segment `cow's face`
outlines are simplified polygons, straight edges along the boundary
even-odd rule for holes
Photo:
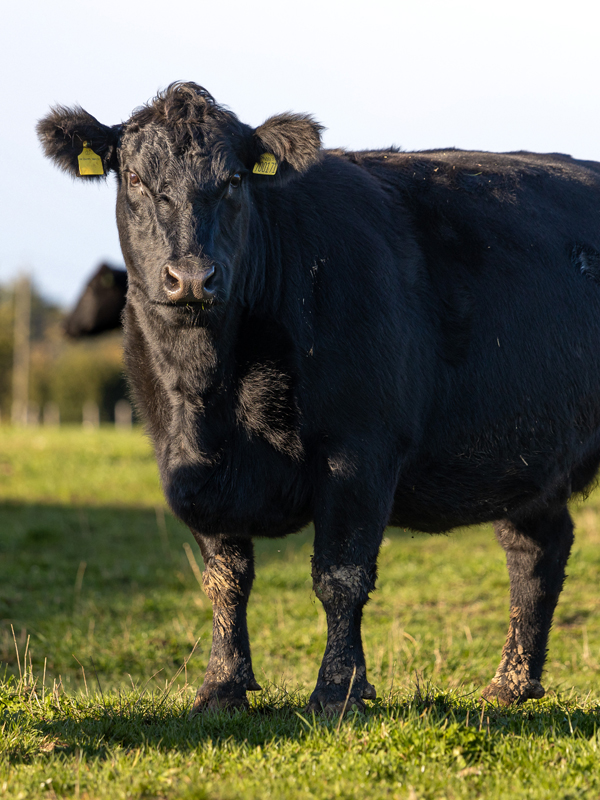
[[[141,293],[167,321],[203,320],[223,309],[242,284],[253,192],[258,188],[279,184],[301,173],[319,158],[321,128],[309,117],[289,114],[274,117],[255,130],[240,122],[235,115],[219,106],[205,90],[194,84],[174,84],[148,105],[136,111],[128,122],[111,128],[100,124],[83,110],[58,108],[38,124],[38,131],[47,155],[72,174],[80,175],[79,158],[85,143],[101,160],[104,173],[114,171],[118,180],[117,217],[120,239],[133,292]],[[277,170],[273,175],[252,172],[265,156]]]
[[[170,315],[177,308],[180,316],[185,315],[188,306],[210,309],[214,306],[224,306],[230,297],[234,276],[238,271],[245,248],[250,208],[244,152],[245,143],[240,124],[209,128],[204,136],[201,130],[187,131],[183,142],[178,143],[179,128],[151,120],[145,124],[130,123],[124,127],[117,152],[119,164],[118,172],[117,220],[121,244],[130,275],[130,284],[143,291],[150,301]]]

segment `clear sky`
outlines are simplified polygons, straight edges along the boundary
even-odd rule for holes
[[[106,0],[102,5],[62,0],[32,0],[28,3],[6,2],[0,17],[0,73],[3,77],[0,132],[3,190],[0,195],[0,282],[7,283],[22,269],[29,270],[42,293],[65,306],[73,302],[100,259],[122,264],[114,219],[115,179],[98,186],[70,179],[43,158],[33,128],[51,104],[80,104],[105,124],[116,124],[174,80],[195,80],[247,123],[257,125],[273,114],[288,110],[310,112],[326,127],[325,146],[359,149],[396,145],[408,150],[455,146],[467,149],[557,151],[600,162],[600,4],[593,1],[517,0],[266,0]]]

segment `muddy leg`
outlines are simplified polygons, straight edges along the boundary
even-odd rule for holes
[[[203,575],[203,588],[213,605],[213,635],[211,652],[203,684],[197,692],[192,709],[191,716],[206,708],[215,709],[224,707],[247,706],[246,690],[261,690],[253,675],[246,617],[247,604],[254,577],[253,545],[250,539],[236,539],[223,536],[207,537],[195,535],[200,547],[205,564]]]
[[[361,711],[365,706],[363,699],[376,699],[376,689],[368,682],[361,635],[361,625],[363,608],[375,586],[377,574],[377,557],[384,529],[389,515],[395,475],[390,468],[387,484],[381,473],[374,468],[360,470],[361,479],[351,478],[341,480],[333,473],[328,487],[325,479],[322,484],[324,490],[315,515],[315,537],[312,570],[313,585],[316,596],[322,603],[327,617],[327,642],[316,685],[306,710],[335,715],[341,713],[348,697],[347,709],[357,706]],[[376,475],[379,481],[370,485],[367,476]]]
[[[573,539],[573,525],[567,508],[555,515],[517,523],[502,521],[495,525],[496,536],[506,553],[510,582],[510,621],[507,639],[503,649],[501,662],[494,677],[481,695],[488,700],[495,700],[505,705],[541,698],[545,693],[540,681],[546,656],[547,643],[553,615],[565,579],[565,569]]]
[[[354,565],[336,566],[323,569],[313,557],[312,577],[315,593],[324,605],[327,621],[327,642],[315,689],[311,696],[307,710],[333,715],[341,714],[348,696],[347,710],[356,705],[362,711],[365,706],[363,699],[376,699],[376,689],[367,681],[366,668],[361,633],[362,610],[375,584],[376,568],[374,564],[369,568]]]

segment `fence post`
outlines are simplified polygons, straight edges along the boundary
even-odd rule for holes
[[[125,399],[120,399],[115,405],[115,425],[117,428],[128,429],[132,428],[132,411],[131,404]]]
[[[30,337],[31,311],[31,283],[28,274],[22,274],[15,284],[14,321],[13,381],[12,423],[16,425],[27,425],[28,417],[29,383]]]
[[[83,418],[82,423],[84,428],[90,429],[99,428],[99,409],[98,404],[93,401],[86,401],[83,406]]]
[[[43,411],[43,422],[44,426],[53,426],[55,427],[60,425],[60,410],[58,404],[52,401],[49,401],[44,404]]]

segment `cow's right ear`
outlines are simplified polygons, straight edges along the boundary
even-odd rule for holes
[[[71,109],[56,105],[49,114],[38,122],[37,132],[46,156],[55,162],[55,164],[73,176],[89,178],[102,178],[108,171],[118,169],[116,153],[121,129],[120,125],[109,127],[102,124],[78,105]],[[88,167],[82,166],[80,159],[84,150],[84,142],[87,150],[83,155],[88,158]],[[98,158],[94,160],[94,153]]]

